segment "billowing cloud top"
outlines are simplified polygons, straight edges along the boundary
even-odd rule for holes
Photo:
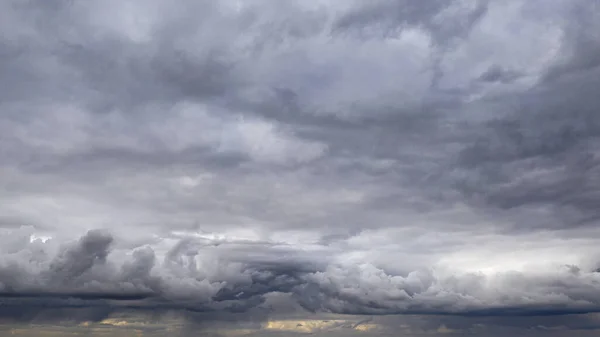
[[[176,309],[207,313],[269,311],[272,299],[315,312],[337,314],[424,314],[482,316],[566,314],[600,312],[600,228],[600,5],[596,0],[425,1],[407,0],[233,1],[1,1],[0,5],[0,318],[31,319],[47,308],[96,308],[89,320],[103,320],[106,312],[119,309],[164,310]]]

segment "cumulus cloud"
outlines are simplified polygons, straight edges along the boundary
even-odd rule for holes
[[[393,274],[372,263],[353,264],[322,256],[340,254],[326,245],[312,252],[291,245],[274,242],[254,242],[214,240],[183,239],[173,246],[159,261],[153,249],[147,246],[133,250],[112,250],[113,237],[105,232],[91,231],[78,240],[55,248],[51,240],[21,241],[21,245],[5,253],[0,272],[2,276],[1,292],[5,306],[30,306],[35,310],[47,306],[61,308],[85,307],[110,309],[135,308],[146,310],[182,309],[194,312],[245,311],[263,304],[270,294],[290,294],[297,303],[307,310],[355,315],[384,314],[450,314],[471,316],[540,315],[558,315],[599,311],[600,298],[594,296],[600,276],[596,270],[585,270],[573,265],[525,269],[521,271],[509,269],[492,273],[474,272],[452,272],[440,267],[423,268],[404,275]],[[18,231],[8,238],[24,237]]]
[[[118,310],[181,310],[218,316],[304,310],[319,315],[363,315],[406,314],[436,317],[410,333],[477,333],[482,326],[522,329],[506,317],[579,314],[587,317],[598,311],[598,232],[600,103],[595,90],[600,84],[600,9],[594,0],[510,1],[463,0],[447,1],[185,1],[175,4],[159,1],[92,1],[77,3],[59,0],[40,3],[9,1],[0,4],[0,184],[0,295],[2,317],[24,320],[80,309],[81,321],[101,321]],[[529,332],[560,331],[541,317]],[[564,320],[563,327],[594,327],[593,323]],[[478,319],[479,325],[461,325],[464,318]]]

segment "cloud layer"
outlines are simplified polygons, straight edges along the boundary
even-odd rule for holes
[[[600,201],[600,98],[600,8],[595,0],[473,1],[202,1],[99,1],[75,2],[55,0],[42,3],[7,1],[0,5],[0,195],[0,301],[26,320],[43,308],[97,308],[100,320],[114,309],[166,310],[181,309],[193,312],[238,313],[269,309],[273,295],[310,311],[360,315],[407,314],[483,316],[551,315],[598,312],[600,304],[598,205]],[[18,318],[3,309],[0,316]]]

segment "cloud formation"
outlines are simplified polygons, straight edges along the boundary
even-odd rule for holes
[[[41,3],[9,1],[0,4],[0,204],[0,302],[0,318],[23,320],[46,315],[44,308],[91,310],[80,321],[100,321],[116,310],[185,310],[199,314],[230,315],[273,312],[272,302],[317,313],[365,315],[400,314],[469,317],[508,317],[579,314],[592,315],[600,310],[598,249],[600,104],[596,88],[600,87],[600,8],[595,0],[427,1],[185,1],[174,4],[163,1],[52,1]],[[462,329],[441,318],[428,330],[450,333]]]

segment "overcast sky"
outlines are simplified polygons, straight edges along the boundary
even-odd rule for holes
[[[600,328],[600,0],[178,0],[50,0],[40,1],[0,0],[0,333],[21,336],[61,336],[68,333],[85,336],[298,336],[309,332],[321,336],[596,336]]]

